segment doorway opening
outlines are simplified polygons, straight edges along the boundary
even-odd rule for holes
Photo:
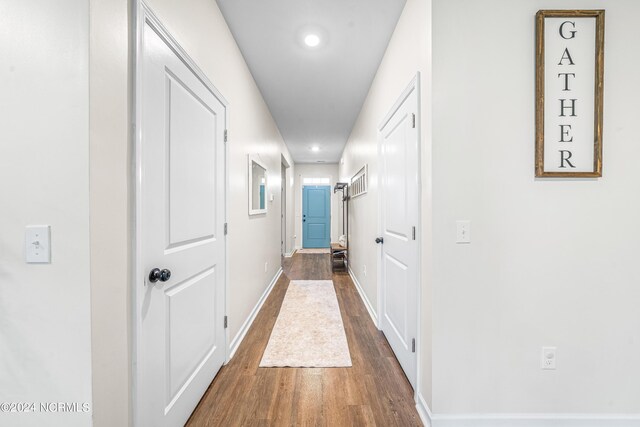
[[[286,159],[281,154],[281,262],[287,255],[289,250],[289,246],[287,228],[287,220],[288,222],[287,209],[288,204],[287,199],[288,195],[287,187],[288,189],[287,170],[290,166]]]
[[[326,248],[330,248],[331,232],[331,187],[328,185],[303,185],[302,194],[302,221],[303,249]],[[305,178],[305,181],[310,178]]]

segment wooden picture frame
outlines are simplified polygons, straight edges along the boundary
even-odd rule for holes
[[[604,42],[605,10],[539,10],[536,16],[536,130],[535,177],[593,178],[602,176],[602,153],[604,58]]]

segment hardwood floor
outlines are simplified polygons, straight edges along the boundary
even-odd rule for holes
[[[332,273],[328,255],[297,254],[284,260],[284,271],[230,363],[221,369],[187,423],[191,427],[204,426],[422,426],[413,399],[413,391],[382,333],[377,330],[367,312],[349,275],[345,273]],[[333,279],[342,315],[353,364],[352,368],[262,368],[258,367],[290,280],[295,279]]]

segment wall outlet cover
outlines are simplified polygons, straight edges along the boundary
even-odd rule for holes
[[[556,368],[557,351],[556,347],[543,347],[542,349],[541,368],[544,370],[555,370]]]

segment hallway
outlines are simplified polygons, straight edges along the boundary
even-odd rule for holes
[[[410,386],[382,333],[376,329],[349,275],[345,273],[332,273],[328,255],[296,254],[292,257],[284,259],[283,273],[230,363],[222,368],[190,418],[187,426],[279,426],[300,425],[327,426],[421,426]],[[257,368],[268,340],[290,281],[296,279],[333,279],[341,311],[353,364],[353,368]]]
[[[490,427],[640,427],[640,221],[640,78],[640,1],[372,0],[0,0],[0,183],[0,416],[0,427],[361,426]],[[333,273],[331,257],[343,256],[349,272]]]

